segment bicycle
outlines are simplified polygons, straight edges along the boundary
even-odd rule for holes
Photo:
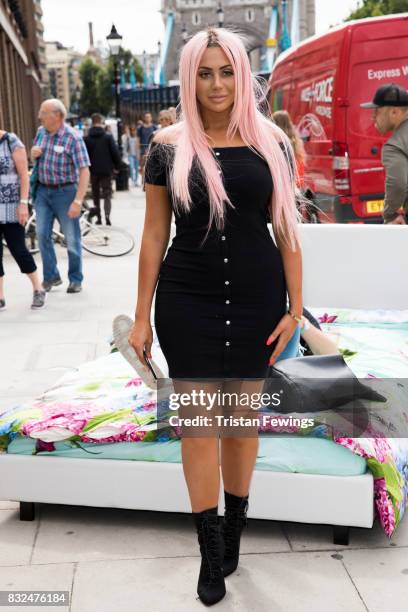
[[[84,202],[84,210],[81,215],[80,222],[82,248],[89,253],[104,257],[117,257],[125,255],[132,251],[135,245],[133,237],[124,229],[114,226],[96,226],[89,221],[90,208],[86,202]],[[31,209],[31,214],[25,227],[26,240],[28,248],[32,254],[39,253],[38,240],[36,230],[36,215],[35,210]],[[52,238],[54,242],[66,247],[66,241],[63,233],[53,228],[52,231]]]

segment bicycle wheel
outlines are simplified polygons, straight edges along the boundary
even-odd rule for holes
[[[115,257],[122,256],[132,251],[135,245],[134,239],[126,230],[113,226],[95,226],[87,222],[82,230],[82,246],[86,251],[99,256],[108,257]]]

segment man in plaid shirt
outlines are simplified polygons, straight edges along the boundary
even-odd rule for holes
[[[68,273],[69,285],[66,293],[78,293],[82,288],[83,275],[82,270],[82,250],[79,217],[89,181],[89,171],[90,161],[83,138],[65,122],[67,112],[62,102],[56,99],[50,99],[41,104],[39,115],[42,126],[38,130],[31,152],[33,158],[37,160],[39,185],[34,205],[37,218],[37,231],[43,266],[43,286],[46,291],[50,291],[53,286],[63,284],[57,266],[57,261],[52,236],[52,229],[55,218],[59,221],[67,243],[69,266]]]

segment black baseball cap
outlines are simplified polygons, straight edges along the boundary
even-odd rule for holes
[[[359,105],[363,108],[373,109],[375,108],[387,106],[393,106],[397,107],[408,106],[408,91],[399,85],[394,83],[380,86],[376,91],[372,102],[367,102]]]

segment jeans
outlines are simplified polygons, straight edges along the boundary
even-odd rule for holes
[[[109,219],[111,211],[112,186],[111,179],[111,175],[100,176],[91,174],[91,180],[92,194],[95,210],[96,208],[98,220],[102,219],[101,218],[100,198],[101,188],[102,190],[102,196],[104,200],[104,204],[105,218]]]
[[[130,168],[130,175],[133,182],[135,185],[138,181],[139,166],[139,162],[138,157],[132,155],[128,155],[129,162]]]
[[[67,214],[76,194],[76,184],[55,188],[48,188],[39,184],[34,207],[36,212],[37,221],[37,233],[42,260],[44,281],[48,282],[60,276],[57,266],[57,262],[52,235],[54,221],[57,217],[66,240],[68,252],[68,278],[70,283],[82,283],[83,278],[82,269],[82,256],[81,235],[79,217],[71,220]]]

